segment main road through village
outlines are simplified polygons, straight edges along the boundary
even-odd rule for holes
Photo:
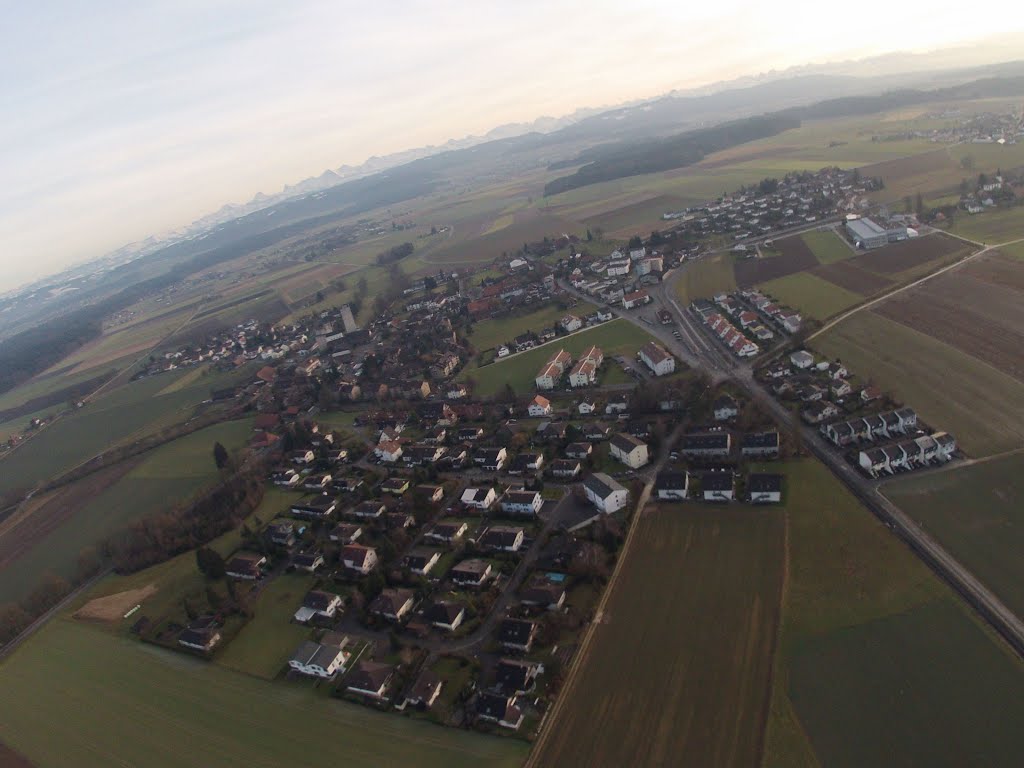
[[[800,425],[803,446],[826,465],[857,497],[957,592],[1024,658],[1024,623],[1005,604],[910,517],[881,494],[878,483],[861,474],[813,428]],[[691,367],[706,372],[715,385],[728,381],[741,388],[760,406],[784,426],[793,423],[792,413],[755,381],[752,366],[733,357],[675,297],[674,286],[686,266],[667,274],[663,282],[648,289],[653,302],[638,310],[617,310],[618,315],[653,335],[671,352]],[[659,309],[667,309],[676,321],[676,325],[661,325],[655,318]],[[945,272],[998,246],[990,246],[940,271]],[[563,282],[565,290],[583,299],[590,299]],[[673,335],[674,330],[679,330],[679,338]]]

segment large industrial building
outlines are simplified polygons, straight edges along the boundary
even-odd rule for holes
[[[879,247],[908,238],[908,234],[906,226],[892,224],[885,226],[880,225],[870,218],[863,217],[847,221],[845,226],[849,235],[857,247],[866,249]]]

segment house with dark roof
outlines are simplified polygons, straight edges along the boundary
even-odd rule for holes
[[[732,445],[730,432],[722,431],[688,434],[683,437],[680,449],[682,455],[692,459],[725,458],[730,455]]]
[[[688,499],[689,489],[689,474],[683,471],[664,470],[656,475],[655,490],[658,499],[664,501],[682,501]]]
[[[360,661],[351,672],[346,681],[346,691],[378,700],[385,698],[394,677],[395,667],[389,664],[370,661]]]
[[[543,671],[543,666],[538,663],[524,660],[504,658],[499,661],[495,669],[496,686],[507,693],[523,694],[533,689],[535,680]]]
[[[523,489],[509,489],[501,499],[501,508],[503,512],[510,515],[529,516],[537,516],[543,505],[543,500],[539,491],[530,491]]]
[[[318,643],[311,641],[305,641],[296,649],[288,663],[291,669],[301,674],[329,679],[340,671],[344,671],[344,667],[351,655],[345,650],[345,646]]]
[[[344,514],[348,517],[365,520],[370,520],[377,519],[383,516],[386,510],[386,506],[381,500],[366,500],[347,510]]]
[[[295,553],[292,557],[291,563],[294,568],[309,573],[313,573],[320,567],[324,565],[325,561],[322,552],[313,550],[309,551]]]
[[[520,593],[521,602],[525,605],[541,608],[547,610],[555,610],[562,607],[566,596],[566,592],[561,582],[552,581],[548,575],[540,573],[535,573],[527,581]]]
[[[480,587],[492,576],[492,565],[484,559],[472,558],[463,561],[451,569],[448,575],[455,584],[464,587]]]
[[[509,467],[508,472],[512,475],[517,475],[532,472],[537,472],[543,467],[544,461],[544,457],[543,453],[525,452],[516,456]]]
[[[782,476],[777,474],[751,473],[747,479],[747,493],[751,503],[780,503],[782,494]]]
[[[485,549],[508,552],[517,552],[522,546],[525,535],[524,529],[520,527],[508,526],[491,526],[485,530],[478,540],[478,544]]]
[[[528,652],[531,648],[537,633],[538,627],[537,623],[529,620],[509,618],[502,621],[499,625],[497,633],[498,642],[506,649],[524,652]]]
[[[349,544],[342,548],[339,557],[344,567],[363,575],[370,573],[376,566],[378,562],[378,558],[375,549],[357,544]]]
[[[717,470],[703,473],[701,477],[701,483],[702,497],[704,501],[712,502],[731,501],[735,496],[735,479],[733,473],[728,470]]]
[[[431,604],[424,614],[424,618],[433,626],[446,631],[453,632],[461,625],[465,618],[465,606],[460,602],[439,600]]]
[[[617,433],[610,440],[610,455],[632,469],[637,469],[647,464],[649,460],[648,445],[641,440],[631,435],[623,433]]]
[[[477,719],[487,722],[495,722],[500,726],[514,730],[518,730],[524,719],[524,714],[517,705],[517,699],[515,695],[508,696],[501,694],[486,692],[482,692],[477,695],[476,706]]]
[[[400,621],[414,606],[414,593],[411,589],[385,588],[370,604],[369,608],[370,612],[392,621]]]
[[[212,616],[201,616],[191,621],[178,635],[178,645],[205,653],[211,652],[222,639],[219,622]]]
[[[443,520],[435,524],[432,529],[425,534],[425,538],[431,539],[435,541],[450,544],[462,538],[468,530],[468,524],[464,522],[456,520],[447,521]]]
[[[332,542],[339,542],[345,544],[349,544],[353,543],[361,536],[363,531],[362,527],[356,524],[348,523],[340,523],[331,530],[329,537]]]
[[[312,590],[306,594],[301,607],[294,614],[295,620],[300,623],[305,623],[315,618],[320,619],[333,619],[343,604],[343,599],[340,595],[322,590]]]
[[[507,450],[503,447],[483,447],[476,450],[473,455],[473,463],[487,471],[500,471],[505,465],[507,461]]]
[[[779,456],[780,446],[779,432],[773,430],[744,434],[741,440],[741,455],[746,458],[775,458]]]
[[[581,462],[577,459],[558,459],[553,461],[550,467],[550,471],[553,477],[564,480],[569,480],[574,479],[581,473],[582,469]]]
[[[404,565],[413,573],[424,576],[428,574],[440,559],[441,552],[439,550],[422,547],[417,547],[407,554],[403,560]]]
[[[335,510],[336,506],[336,500],[328,496],[318,496],[291,505],[291,514],[308,519],[323,519],[330,516]]]
[[[610,514],[624,508],[628,500],[628,491],[615,480],[605,473],[593,473],[584,479],[583,486],[587,498],[601,513]]]
[[[444,681],[430,670],[423,670],[416,680],[406,693],[404,702],[405,706],[412,706],[423,709],[428,709],[435,703],[443,688]]]
[[[227,563],[225,567],[225,574],[231,578],[243,580],[255,580],[261,578],[263,574],[263,569],[267,563],[266,556],[254,553],[236,553]]]
[[[728,395],[722,395],[715,400],[712,406],[715,421],[727,421],[736,418],[739,413],[739,407],[734,398]]]

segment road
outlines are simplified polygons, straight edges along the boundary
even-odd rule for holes
[[[800,425],[804,446],[830,469],[834,475],[945,581],[949,584],[1003,637],[1018,654],[1024,657],[1024,623],[1005,604],[910,517],[881,494],[877,482],[865,477],[853,467],[813,428]],[[652,304],[638,311],[617,311],[618,315],[656,336],[666,348],[690,366],[707,372],[714,383],[729,381],[740,387],[781,425],[792,423],[792,414],[755,381],[751,364],[727,359],[729,355],[678,304],[673,295],[674,282],[682,275],[682,270],[674,270],[663,283],[650,289]],[[875,303],[937,275],[947,272],[994,249],[1017,242],[1022,239],[988,247],[911,284],[895,290],[870,303]],[[653,317],[661,308],[668,309],[676,320],[682,339],[676,339],[671,332],[673,326],[650,325],[639,318],[640,313]]]

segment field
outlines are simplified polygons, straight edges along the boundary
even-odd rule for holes
[[[883,487],[884,494],[918,521],[949,551],[983,581],[1018,615],[1024,614],[1024,567],[1020,555],[1024,542],[1024,456],[1020,453],[972,465],[888,482]]]
[[[286,573],[279,576],[264,587],[257,600],[254,611],[254,617],[216,658],[217,663],[229,668],[271,680],[283,672],[291,655],[300,642],[310,638],[310,628],[290,621],[295,612],[301,605],[304,597],[316,581],[316,577],[310,574],[296,573]]]
[[[817,462],[803,461],[766,467],[787,474],[788,498],[783,508],[787,517],[789,561],[764,765],[768,768],[798,766],[937,765],[1014,765],[1024,743],[1024,735],[1013,725],[1024,712],[1024,670],[1000,643],[986,633],[950,591]]]
[[[986,256],[954,271],[946,273],[922,285],[893,297],[874,310],[879,314],[935,338],[1008,374],[1024,384],[1024,296],[1024,269],[1017,263],[999,254]]]
[[[571,695],[572,701],[548,727],[552,733],[538,764],[545,766],[654,766],[683,765],[745,768],[759,763],[770,683],[771,661],[776,632],[784,553],[784,523],[777,510],[752,511],[748,509],[690,505],[647,509],[639,520],[634,549],[617,583]]]
[[[812,231],[801,234],[801,237],[814,254],[820,264],[831,264],[850,257],[855,252],[834,231]]]
[[[929,425],[952,433],[965,451],[972,456],[978,457],[1018,448],[1024,439],[1024,385],[1010,376],[942,342],[871,311],[864,311],[851,316],[814,340],[813,347],[830,358],[839,358],[856,374],[893,394],[916,410]]]
[[[251,419],[218,424],[166,444],[133,461],[79,481],[42,500],[44,504],[32,513],[4,523],[0,530],[0,562],[3,568],[3,578],[0,582],[0,603],[22,598],[49,572],[68,578],[74,576],[80,551],[100,541],[132,521],[186,499],[216,477],[217,471],[212,458],[212,445],[219,440],[230,451],[243,446],[251,431]]]
[[[950,231],[973,240],[990,244],[1007,242],[1024,238],[1024,206],[1017,206],[1009,209],[991,210],[975,215],[963,214],[956,217]]]
[[[760,258],[750,258],[737,261],[735,266],[736,282],[740,287],[747,287],[777,279],[818,266],[818,261],[814,253],[801,236],[793,236],[775,241],[775,248],[779,251],[779,255]]]
[[[208,663],[126,639],[64,619],[55,620],[0,666],[0,739],[41,768],[64,768],[72,755],[77,768],[107,768],[112,765],[172,767],[202,763],[226,767],[289,766],[316,768],[328,764],[362,767],[399,764],[411,768],[457,768],[483,765],[508,768],[522,764],[527,745],[515,739],[488,737],[387,714],[321,696],[309,682],[273,684]]]
[[[606,235],[628,238],[634,234],[646,235],[665,224],[661,217],[663,213],[674,212],[686,207],[686,199],[669,195],[659,195],[652,198],[630,204],[588,217],[581,222],[590,228],[601,228]]]
[[[517,394],[525,394],[534,391],[534,379],[539,369],[558,349],[563,348],[575,356],[596,344],[603,350],[608,368],[618,365],[609,357],[620,354],[632,358],[642,345],[652,338],[649,334],[626,320],[617,319],[528,351],[480,368],[466,368],[459,378],[472,377],[476,382],[476,396],[492,395],[501,391],[509,383]]]
[[[850,260],[823,265],[814,269],[810,273],[827,281],[845,290],[865,296],[871,296],[893,286],[893,281],[878,274],[856,266]]]
[[[538,332],[543,329],[554,326],[564,316],[571,313],[581,317],[596,311],[596,306],[583,302],[572,309],[563,309],[552,303],[540,309],[523,314],[504,315],[496,319],[484,320],[474,323],[470,339],[478,351],[492,349],[505,342],[510,341],[520,334],[530,331]]]
[[[731,255],[723,253],[687,263],[681,267],[682,275],[675,283],[677,296],[684,307],[697,298],[709,298],[720,292],[735,290],[736,282]]]
[[[801,272],[762,284],[758,287],[780,302],[801,311],[804,315],[823,320],[863,301],[863,297],[818,277],[812,272]]]

